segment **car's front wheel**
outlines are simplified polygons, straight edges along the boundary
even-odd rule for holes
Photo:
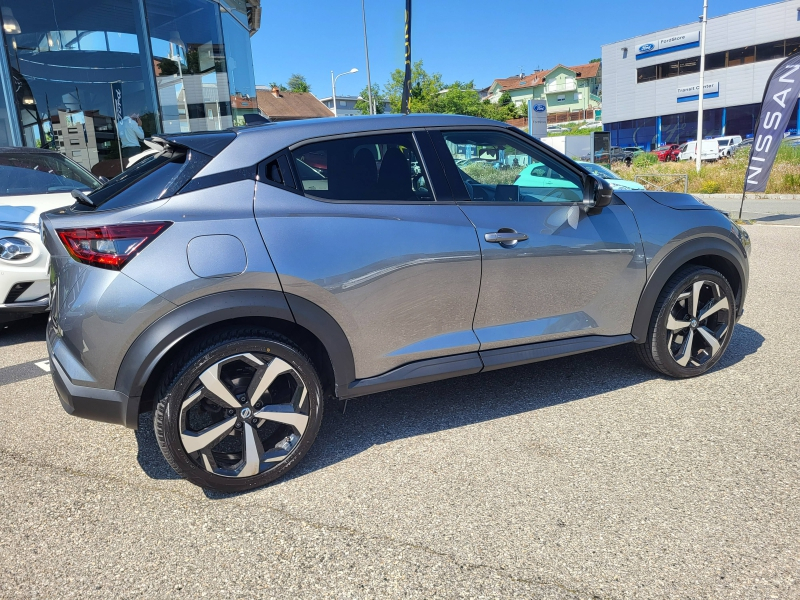
[[[687,266],[677,272],[666,284],[655,305],[645,343],[635,344],[636,354],[645,365],[664,374],[678,378],[694,377],[708,371],[720,360],[730,342],[735,324],[735,295],[727,279],[717,271],[703,266]]]
[[[318,433],[323,411],[322,394],[318,376],[309,358],[288,339],[274,332],[249,328],[218,333],[196,344],[175,361],[175,368],[164,377],[154,415],[154,426],[157,440],[164,456],[177,473],[199,486],[224,492],[244,491],[264,485],[283,475],[298,463],[308,451]]]

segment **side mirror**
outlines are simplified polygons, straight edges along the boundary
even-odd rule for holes
[[[613,189],[607,181],[595,175],[589,174],[586,181],[586,188],[584,192],[584,206],[592,212],[599,212],[599,210],[611,204],[613,197]]]

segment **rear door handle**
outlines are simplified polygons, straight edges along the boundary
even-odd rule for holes
[[[495,233],[486,233],[484,236],[485,241],[491,243],[497,243],[510,245],[514,245],[520,241],[528,240],[528,235],[524,233],[520,233],[510,229],[502,229]]]

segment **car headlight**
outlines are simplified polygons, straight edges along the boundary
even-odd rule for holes
[[[734,232],[738,237],[744,248],[748,257],[751,253],[751,248],[752,250],[751,241],[749,235],[745,229],[736,222],[731,221],[733,226],[732,229],[735,228]]]
[[[0,230],[11,231],[34,233],[39,233],[40,229],[38,224],[17,222],[0,221]]]
[[[22,259],[28,257],[33,253],[33,249],[28,242],[22,239],[13,237],[9,237],[7,238],[0,238],[0,259],[9,261]]]

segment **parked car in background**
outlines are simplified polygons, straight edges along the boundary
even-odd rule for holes
[[[702,140],[701,149],[701,160],[718,160],[720,156],[718,140]],[[698,143],[695,141],[691,141],[682,145],[680,149],[679,160],[696,160]]]
[[[39,149],[14,147],[0,149],[0,321],[28,314],[46,311],[49,305],[49,256],[40,239],[39,217],[42,212],[73,204],[72,190],[77,189],[89,192],[100,187],[102,183],[85,169],[58,152]]]
[[[794,148],[800,147],[800,135],[791,135],[783,138],[782,143]]]
[[[644,153],[644,149],[640,147],[622,147],[622,148],[611,146],[611,162],[623,162],[628,166],[630,166],[634,157],[640,154]]]
[[[591,173],[600,177],[607,181],[614,190],[645,190],[645,187],[637,182],[623,179],[618,175],[612,171],[600,165],[588,162],[578,161],[579,164]]]
[[[669,144],[658,147],[650,153],[655,154],[660,162],[664,162],[677,161],[680,153],[680,144]]]
[[[455,115],[376,116],[286,122],[219,132],[163,136],[163,153],[136,163],[132,180],[115,179],[70,207],[42,215],[43,239],[52,256],[51,313],[46,336],[55,387],[65,409],[73,415],[137,428],[143,412],[152,411],[155,437],[169,465],[191,482],[217,491],[243,491],[271,482],[297,465],[317,437],[326,398],[346,398],[634,342],[637,355],[652,369],[676,379],[701,375],[717,364],[729,344],[746,298],[750,245],[746,233],[724,215],[689,195],[612,190],[609,183],[550,147],[505,123]],[[459,169],[453,155],[466,146],[475,157],[496,150],[541,166],[525,180],[513,169]]]
[[[719,158],[729,158],[735,153],[736,149],[743,141],[741,136],[737,135],[735,136],[726,136],[715,138],[719,146]]]

